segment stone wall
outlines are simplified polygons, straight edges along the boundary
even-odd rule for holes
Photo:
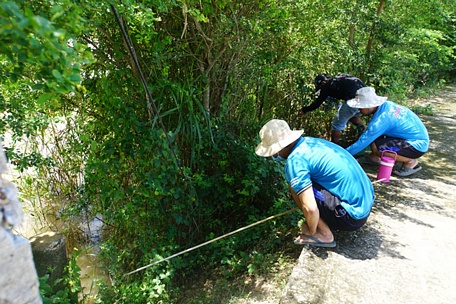
[[[0,304],[37,304],[42,303],[39,291],[39,283],[36,269],[35,268],[31,246],[27,239],[12,233],[12,229],[20,225],[23,219],[23,214],[19,200],[16,186],[9,181],[3,178],[3,174],[7,172],[6,159],[3,149],[2,143],[0,141],[0,245]]]

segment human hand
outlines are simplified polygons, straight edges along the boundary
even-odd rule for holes
[[[367,128],[367,126],[363,124],[359,125],[358,124],[357,129],[358,133],[363,133]]]

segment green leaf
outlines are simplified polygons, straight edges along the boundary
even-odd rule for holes
[[[45,105],[48,101],[52,99],[53,95],[53,93],[44,93],[38,98],[37,103],[41,105]]]
[[[52,71],[52,75],[56,78],[59,83],[61,83],[63,79],[62,74],[57,70],[53,69]]]

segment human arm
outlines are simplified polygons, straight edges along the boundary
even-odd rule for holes
[[[315,200],[314,193],[311,186],[306,189],[307,190],[302,191],[298,196],[295,191],[290,187],[290,191],[292,195],[294,200],[303,213],[306,220],[306,223],[309,230],[309,235],[314,235],[317,231],[317,227],[320,217],[319,210],[317,204]]]
[[[322,97],[321,93],[317,98],[311,105],[302,107],[301,111],[300,111],[302,114],[313,111],[320,107],[323,102],[325,101],[327,96],[323,98]]]
[[[386,128],[387,124],[386,123],[382,124],[380,123],[381,119],[373,119],[368,125],[357,141],[345,149],[352,155],[355,155],[363,150],[373,142],[379,137],[385,133]]]

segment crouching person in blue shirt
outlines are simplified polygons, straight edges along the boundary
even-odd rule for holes
[[[399,176],[408,176],[417,172],[422,168],[418,163],[417,159],[423,155],[429,149],[429,136],[426,128],[423,123],[415,113],[407,108],[387,100],[387,97],[377,96],[373,87],[365,87],[358,90],[355,98],[347,101],[347,103],[350,107],[359,109],[363,116],[373,115],[365,132],[359,137],[357,141],[347,148],[348,152],[353,155],[357,154],[370,145],[372,151],[370,155],[359,158],[358,161],[362,164],[366,164],[379,165],[382,152],[388,150],[397,153],[396,161],[404,163],[400,169],[392,172]],[[394,157],[394,154],[385,152],[386,155]]]
[[[262,142],[256,147],[256,154],[263,157],[271,157],[275,160],[285,162],[285,176],[290,188],[293,199],[304,214],[305,220],[301,227],[301,235],[296,238],[294,242],[300,245],[306,244],[323,247],[335,247],[336,243],[332,231],[336,230],[351,231],[357,230],[365,224],[370,213],[374,200],[374,190],[371,182],[357,161],[343,148],[326,140],[310,137],[302,137],[303,131],[292,131],[286,122],[282,120],[272,119],[263,126],[259,133]]]

